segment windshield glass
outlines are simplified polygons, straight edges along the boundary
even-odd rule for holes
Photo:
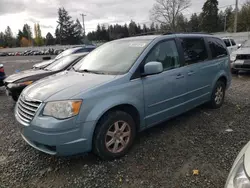
[[[64,51],[54,58],[56,59],[60,59],[60,58],[71,54],[76,50],[79,48],[70,48],[72,49],[68,49]]]
[[[89,54],[74,67],[76,71],[96,72],[96,73],[99,72],[105,74],[123,74],[127,72],[135,62],[136,60],[150,42],[152,40],[117,40],[119,41],[115,41],[107,43],[101,46]]]
[[[50,65],[45,68],[45,70],[54,71],[56,71],[61,70],[67,67],[72,63],[78,58],[80,57],[78,56],[71,56],[73,55],[69,56],[63,57],[57,60]]]

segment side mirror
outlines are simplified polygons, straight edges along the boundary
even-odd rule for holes
[[[149,75],[158,74],[162,72],[163,72],[163,66],[161,62],[156,62],[157,61],[153,62],[148,62],[148,63],[144,65],[144,74],[142,75],[146,76]]]
[[[0,68],[3,68],[4,67],[3,64],[0,64]]]
[[[238,44],[238,49],[242,47],[242,44]]]

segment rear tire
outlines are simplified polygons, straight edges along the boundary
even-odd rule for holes
[[[136,128],[135,123],[133,119],[130,115],[125,112],[121,111],[111,111],[106,115],[99,121],[94,134],[93,141],[93,152],[97,155],[104,160],[111,160],[113,159],[122,157],[128,152],[132,145],[134,141],[136,133]]]
[[[211,99],[209,103],[211,108],[216,109],[221,107],[224,102],[225,94],[225,92],[226,88],[225,83],[220,80],[218,80],[214,87],[212,95],[211,94]]]

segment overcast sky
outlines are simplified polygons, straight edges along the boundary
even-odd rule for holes
[[[8,25],[10,26],[15,36],[20,28],[27,22],[32,28],[33,33],[33,29],[34,23],[39,23],[42,31],[42,35],[45,36],[47,32],[51,32],[54,36],[55,29],[57,25],[57,9],[60,7],[64,7],[75,20],[77,18],[82,21],[80,14],[82,13],[86,14],[85,20],[86,32],[94,30],[98,23],[103,24],[112,24],[117,23],[121,24],[128,22],[132,19],[137,22],[142,23],[150,24],[149,12],[156,0],[0,0],[0,31],[4,31]],[[196,12],[200,12],[205,0],[192,0],[192,6],[184,12],[184,15],[188,16],[192,13]],[[219,0],[219,7],[226,6],[235,3],[235,0]],[[239,0],[241,5],[245,0]]]

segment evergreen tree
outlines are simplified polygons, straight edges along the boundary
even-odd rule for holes
[[[142,31],[143,33],[147,33],[148,31],[146,24],[143,24],[143,28]]]
[[[7,27],[4,34],[4,44],[5,42],[4,46],[7,47],[14,47],[15,46],[15,42],[12,31],[11,30],[9,26],[7,26]]]
[[[189,23],[189,25],[191,32],[196,32],[200,31],[200,22],[199,17],[195,12],[193,15],[192,13]]]
[[[225,19],[225,13],[222,11],[220,11],[218,15],[218,16],[217,31],[221,32],[224,31]]]
[[[129,34],[129,36],[133,36],[137,34],[137,27],[136,23],[132,20],[131,21],[128,28]]]
[[[4,33],[2,32],[0,32],[0,47],[4,47],[5,45],[5,40]]]
[[[214,32],[218,31],[218,0],[207,0],[204,4],[203,6],[201,15],[202,19],[202,30],[208,32]]]
[[[153,32],[155,31],[155,26],[153,21],[150,26],[150,31]]]
[[[55,41],[55,40],[51,33],[49,32],[48,32],[45,39],[45,44],[48,45],[54,45]]]
[[[225,11],[226,26],[226,31],[233,31],[234,18],[234,14],[232,6],[230,6],[226,8]]]
[[[124,32],[124,37],[129,37],[129,33],[127,24],[125,24],[124,27],[124,31],[123,34]]]
[[[59,43],[62,44],[77,44],[81,43],[81,34],[77,28],[77,24],[74,23],[68,13],[64,8],[59,8],[58,13],[59,18],[58,19],[58,26],[56,32],[57,41],[61,42]],[[59,40],[58,38],[59,36]]]
[[[56,35],[55,44],[61,44],[61,37],[59,28],[57,27],[55,31],[55,37]]]
[[[237,29],[238,27],[237,31],[240,32],[245,31],[249,31],[250,29],[250,18],[249,20],[250,16],[250,1],[249,1],[244,4],[243,5],[240,11],[239,12],[239,19]]]
[[[24,24],[22,34],[24,35],[22,36],[29,40],[33,39],[32,38],[32,35],[31,28],[28,24]]]

